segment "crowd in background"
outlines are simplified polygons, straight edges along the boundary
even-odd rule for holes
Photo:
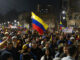
[[[80,45],[79,44],[80,40],[79,33],[74,33],[76,32],[72,33],[68,34],[69,33],[64,33],[56,31],[55,31],[52,33],[51,33],[48,31],[44,32],[44,34],[43,35],[39,35],[37,31],[29,29],[25,29],[25,28],[23,29],[10,29],[0,30],[0,60],[79,60],[80,50],[79,51],[80,47],[79,49]]]

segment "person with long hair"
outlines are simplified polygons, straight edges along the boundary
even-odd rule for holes
[[[53,58],[51,54],[50,55],[50,50],[48,49],[45,50],[45,55],[41,57],[41,60],[53,60]]]

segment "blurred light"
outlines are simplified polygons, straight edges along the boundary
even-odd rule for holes
[[[53,5],[48,5],[48,7],[52,6]]]
[[[62,14],[66,14],[66,11],[64,10],[63,9]]]
[[[49,9],[44,9],[47,10]]]
[[[15,19],[14,22],[17,22]]]
[[[4,24],[6,24],[5,22]]]
[[[19,21],[17,22],[18,24],[19,26]]]
[[[63,17],[63,20],[67,19],[65,18],[67,17]]]
[[[8,25],[10,23],[8,20]]]
[[[32,16],[32,18],[35,18],[35,16]]]

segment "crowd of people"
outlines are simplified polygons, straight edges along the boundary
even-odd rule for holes
[[[79,44],[80,40],[79,34],[74,32],[75,33],[69,33],[71,34],[66,33],[62,33],[62,32],[55,31],[52,33],[50,33],[50,31],[43,32],[45,33],[43,35],[39,35],[37,31],[31,29],[27,29],[23,28],[25,29],[1,29],[0,32],[0,60],[79,60],[79,55],[80,51],[79,48],[80,50],[79,46],[80,48]]]

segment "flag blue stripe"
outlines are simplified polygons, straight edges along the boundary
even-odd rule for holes
[[[63,27],[65,26],[60,24],[61,27]]]
[[[32,18],[32,23],[33,23],[38,26],[44,31],[45,31],[45,29],[42,24],[39,23],[39,22]]]

